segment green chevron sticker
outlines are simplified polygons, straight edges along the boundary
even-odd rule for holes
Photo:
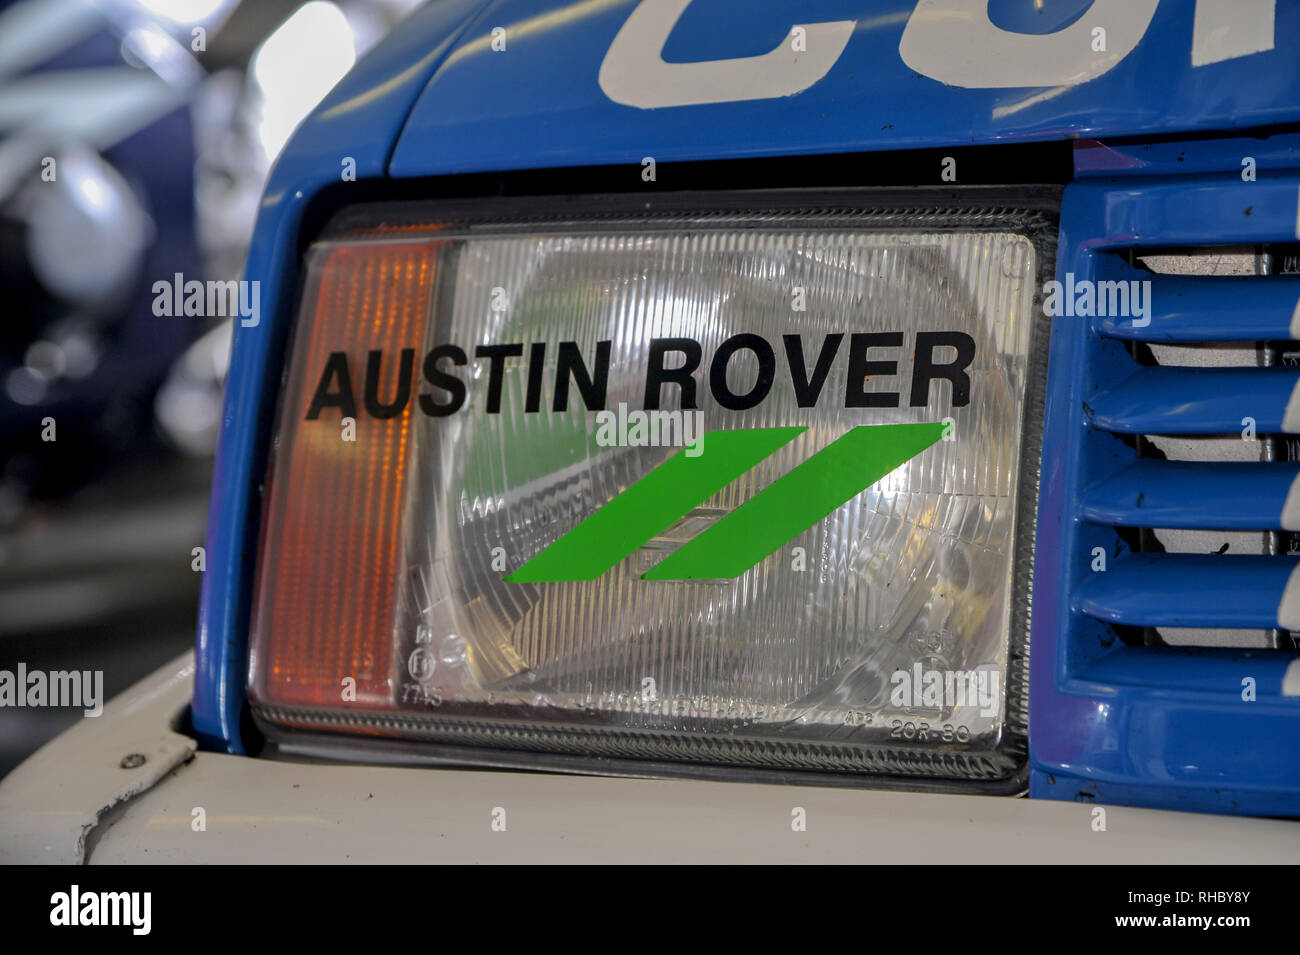
[[[726,579],[737,577],[781,546],[941,439],[945,425],[940,423],[857,426],[795,468],[660,562],[642,577],[647,580]],[[705,439],[706,454],[689,458],[682,449],[504,580],[511,582],[549,582],[589,580],[601,575],[806,429],[799,427],[710,432]]]
[[[543,582],[589,580],[600,576],[752,467],[806,430],[802,427],[717,431],[706,435],[706,453],[691,458],[683,449],[641,479],[504,580],[508,582]]]

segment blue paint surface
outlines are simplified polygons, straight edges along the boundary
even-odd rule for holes
[[[958,89],[913,71],[900,58],[899,41],[916,4],[913,0],[807,0],[796,7],[772,0],[744,3],[698,0],[687,7],[661,50],[665,62],[684,62],[760,55],[788,41],[791,25],[846,20],[857,22],[847,46],[823,78],[798,94],[778,98],[645,109],[615,103],[601,91],[597,76],[611,43],[636,3],[632,0],[496,0],[461,41],[424,90],[399,141],[390,171],[398,177],[572,166],[671,161],[906,149],[1064,138],[1102,138],[1188,131],[1224,131],[1300,120],[1300,66],[1293,45],[1300,32],[1300,4],[1279,3],[1275,21],[1276,49],[1196,67],[1191,66],[1193,4],[1161,2],[1139,44],[1107,73],[1074,87]],[[506,51],[492,50],[491,29],[506,29]],[[975,56],[975,43],[952,56]]]
[[[1218,372],[1215,380],[1231,387],[1221,397],[1186,380],[1178,401],[1167,369],[1139,369],[1121,341],[1098,333],[1105,323],[1087,318],[1057,318],[1053,324],[1036,554],[1031,649],[1031,796],[1166,808],[1268,815],[1300,815],[1300,698],[1281,694],[1284,671],[1297,654],[1280,651],[1131,646],[1121,642],[1109,624],[1274,627],[1283,586],[1295,562],[1290,558],[1134,555],[1103,512],[1087,512],[1107,482],[1125,482],[1137,459],[1133,448],[1108,430],[1171,432],[1190,430],[1188,423],[1239,431],[1241,375],[1257,375],[1254,411],[1270,420],[1260,430],[1278,425],[1281,413],[1263,410],[1271,390],[1289,371],[1264,369]],[[1101,279],[1127,275],[1127,250],[1295,242],[1300,174],[1270,173],[1251,183],[1232,173],[1211,176],[1116,178],[1067,186],[1061,214],[1058,278]],[[1185,508],[1212,497],[1228,523],[1240,509],[1247,522],[1256,504],[1244,495],[1272,486],[1270,505],[1280,507],[1277,485],[1295,473],[1289,468],[1254,483],[1220,482],[1214,489],[1204,486],[1204,476],[1182,474]],[[1243,310],[1255,311],[1254,288],[1272,287],[1268,278],[1254,279],[1238,290]],[[1167,486],[1156,506],[1174,507],[1178,486]],[[1219,403],[1239,416],[1229,423]],[[1094,571],[1100,553],[1107,570]]]

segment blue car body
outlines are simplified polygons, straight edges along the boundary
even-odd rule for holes
[[[237,328],[209,524],[192,723],[206,747],[240,753],[247,632],[260,505],[258,496],[301,254],[320,206],[353,202],[347,189],[375,186],[396,197],[453,176],[626,166],[633,177],[653,158],[660,188],[691,189],[694,164],[765,157],[803,157],[804,185],[817,184],[819,163],[900,151],[917,164],[912,184],[937,184],[943,152],[978,146],[981,164],[1017,143],[1074,143],[1060,214],[1058,273],[1105,278],[1118,250],[1296,243],[1300,182],[1300,98],[1300,8],[1293,4],[1196,2],[967,2],[963,0],[811,0],[796,9],[766,0],[741,5],[713,0],[450,0],[425,7],[346,77],[296,134],[271,174],[245,274],[262,285],[263,318],[256,327]],[[1122,359],[1086,322],[1056,321],[1053,326],[1041,472],[1031,640],[1030,795],[1041,797],[1261,815],[1300,815],[1300,699],[1284,687],[1292,651],[1132,647],[1114,640],[1105,623],[1140,619],[1153,626],[1185,623],[1175,607],[1194,608],[1223,573],[1217,563],[1140,573],[1089,584],[1090,556],[1099,547],[1116,562],[1133,559],[1115,528],[1089,511],[1088,488],[1126,465],[1088,401],[1122,375]],[[1230,567],[1240,626],[1270,626],[1294,558],[1272,557]],[[1220,497],[1223,511],[1249,506],[1248,493],[1208,472],[1193,480],[1190,493]],[[780,48],[797,24],[809,40],[802,63],[759,59]],[[1168,386],[1157,382],[1137,400],[1158,417]],[[1296,372],[1279,368],[1269,387],[1288,391]],[[952,33],[946,13],[967,15],[965,32]],[[358,183],[340,183],[340,168],[351,161]]]

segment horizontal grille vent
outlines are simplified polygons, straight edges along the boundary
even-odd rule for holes
[[[1286,435],[1300,434],[1300,366],[1287,363],[1300,333],[1300,275],[1278,274],[1279,252],[1262,248],[1213,254],[1178,251],[1135,259],[1130,253],[1110,252],[1098,255],[1094,309],[1092,331],[1111,368],[1096,380],[1083,405],[1084,424],[1122,446],[1083,484],[1079,519],[1113,527],[1124,543],[1117,553],[1099,555],[1075,596],[1076,610],[1115,627],[1126,641],[1138,644],[1293,649],[1300,626],[1300,577],[1292,532],[1300,531],[1300,462],[1291,461]]]
[[[1052,323],[1035,558],[1030,697],[1031,796],[1163,808],[1300,817],[1300,652],[1291,636],[1300,628],[1297,588],[1300,452],[1295,396],[1300,375],[1300,254],[1300,173],[1271,174],[1249,182],[1230,171],[1225,174],[1121,176],[1067,186],[1061,212],[1061,239],[1055,279],[1042,292]],[[1049,306],[1066,303],[1068,286],[1082,286],[1073,311]]]

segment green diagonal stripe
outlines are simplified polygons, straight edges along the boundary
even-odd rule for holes
[[[690,458],[683,449],[596,512],[518,570],[504,578],[508,582],[544,582],[590,580],[600,576],[749,469],[807,429],[800,427],[714,431],[705,434],[702,454]]]
[[[718,579],[734,578],[941,438],[944,426],[940,423],[858,426],[798,466],[652,568],[642,579],[651,580]]]

